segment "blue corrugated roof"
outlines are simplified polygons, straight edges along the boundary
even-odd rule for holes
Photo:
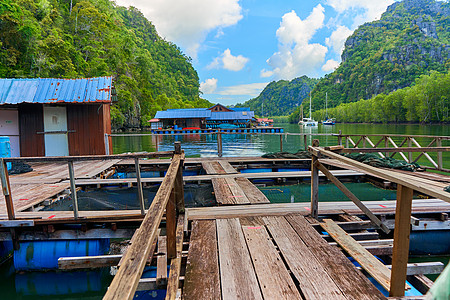
[[[88,78],[76,79],[56,79],[48,78],[26,79],[0,79],[0,104],[36,103],[50,103],[67,102],[72,103],[95,102],[111,102],[112,76],[105,77]]]
[[[249,112],[245,112],[239,111],[237,112],[211,112],[211,117],[207,119],[210,120],[248,120],[252,119],[253,115]]]
[[[250,107],[234,107],[229,109],[232,109],[230,110],[237,111],[250,111]]]
[[[211,113],[211,111],[206,109],[170,109],[172,110],[162,111],[157,111],[157,112],[154,118],[160,119],[164,119],[193,118],[206,118],[210,117]]]

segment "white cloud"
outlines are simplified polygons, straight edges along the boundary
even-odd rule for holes
[[[217,94],[224,95],[239,95],[255,97],[259,95],[262,90],[267,86],[268,82],[264,82],[266,83],[255,83],[247,84],[232,86],[225,87],[221,90]]]
[[[249,60],[249,59],[241,55],[235,56],[232,55],[230,49],[226,49],[220,56],[215,58],[207,67],[207,69],[222,68],[232,71],[239,71],[243,69]]]
[[[134,6],[140,9],[143,13],[155,26],[159,34],[165,38],[181,46],[186,49],[187,54],[195,58],[197,54],[198,49],[208,33],[214,30],[218,30],[219,36],[222,28],[234,25],[244,17],[241,13],[242,9],[237,0],[186,0],[182,1],[176,0],[116,0],[117,5],[130,6]]]
[[[355,27],[365,22],[372,21],[380,18],[382,13],[385,12],[387,7],[395,2],[394,0],[327,0],[326,3],[335,9],[339,13],[343,13],[349,10],[356,9],[364,9],[365,13],[361,15],[354,16],[355,22]]]
[[[326,54],[328,50],[325,46],[315,43],[309,44],[310,40],[318,30],[323,27],[325,16],[323,7],[319,3],[313,10],[309,16],[305,20],[301,20],[294,11],[287,13],[283,16],[279,28],[276,33],[279,43],[278,48],[278,52],[274,53],[267,61],[273,72],[276,77],[286,79],[292,79],[304,74],[311,76],[315,71],[317,67],[324,62]],[[265,70],[263,74],[268,75]]]
[[[346,27],[347,26],[342,26],[338,26],[336,30],[332,33],[330,37],[325,39],[325,41],[326,45],[332,48],[333,48],[334,52],[335,52],[340,55],[342,53],[346,39],[353,33],[353,31]]]
[[[265,78],[266,78],[270,77],[274,75],[274,72],[270,70],[262,69],[260,72],[260,77]]]
[[[215,78],[209,78],[211,79],[206,79],[205,81],[200,83],[200,89],[203,94],[210,94],[214,93],[217,88],[217,84],[218,80]]]
[[[322,70],[325,72],[330,72],[334,71],[338,66],[339,68],[339,62],[332,59],[330,59],[322,66]]]

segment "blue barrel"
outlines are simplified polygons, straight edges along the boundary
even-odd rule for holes
[[[410,235],[410,243],[409,250],[411,254],[416,255],[445,255],[450,253],[450,230],[425,230],[423,231],[412,231]]]
[[[16,270],[33,270],[54,269],[58,269],[58,259],[61,257],[84,256],[93,256],[105,254],[109,249],[110,239],[94,239],[92,240],[68,240],[46,241],[38,241],[24,242],[20,243],[20,249],[14,251],[14,265]]]
[[[0,136],[0,157],[11,157],[11,148],[10,137],[8,136]],[[11,168],[11,164],[9,161],[7,164],[7,169],[10,170]]]

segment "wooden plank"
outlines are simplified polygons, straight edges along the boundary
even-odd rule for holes
[[[368,208],[343,184],[334,176],[330,173],[328,169],[323,166],[319,161],[315,161],[314,166],[316,167],[331,181],[354,203],[361,209],[372,222],[376,224],[387,234],[391,231],[368,209]]]
[[[58,268],[64,270],[75,269],[94,268],[98,268],[117,265],[122,257],[122,255],[102,255],[100,256],[95,256],[73,257],[60,257],[58,260]]]
[[[365,270],[378,282],[388,291],[390,290],[390,271],[382,262],[377,259],[367,251],[364,247],[359,244],[352,238],[340,227],[332,220],[326,218],[321,225],[336,242],[350,255],[359,263],[364,270]]]
[[[202,167],[208,175],[209,174],[217,174],[217,173],[213,165],[212,166],[212,162],[208,162],[202,161],[201,163]]]
[[[322,265],[294,230],[284,217],[265,217],[263,218],[270,233],[281,252],[292,273],[296,278],[302,293],[305,299],[347,299],[339,288],[326,272]]]
[[[264,193],[259,190],[251,181],[246,178],[236,178],[235,180],[242,190],[247,197],[250,203],[270,203],[270,202],[264,194]]]
[[[425,295],[433,285],[435,283],[434,282],[424,275],[410,275],[412,276],[407,276],[408,281],[420,292]],[[400,298],[404,299],[404,296]]]
[[[165,285],[167,284],[167,247],[166,243],[167,239],[166,236],[159,236],[158,239],[158,244],[157,265],[157,269],[156,282],[158,286]]]
[[[317,231],[300,215],[290,215],[285,217],[296,232],[318,260],[323,266],[327,273],[349,299],[385,299],[382,293],[360,272],[354,266],[341,251],[330,245],[322,239]]]
[[[242,227],[251,256],[256,273],[262,292],[264,299],[301,299],[301,296],[273,243],[264,226],[242,226]]]
[[[164,210],[175,182],[176,176],[180,163],[181,155],[174,155],[172,162],[167,172],[163,182],[156,195],[140,227],[133,237],[133,242],[130,246],[119,269],[105,295],[103,299],[133,299],[135,291],[150,251],[151,246],[156,237],[158,227],[161,221]]]
[[[225,178],[217,178],[211,180],[217,204],[220,205],[227,205],[232,204],[234,203],[234,199],[230,196],[232,195],[230,189],[225,180]]]
[[[318,219],[318,207],[319,197],[318,193],[319,185],[319,175],[318,173],[319,171],[315,163],[318,161],[318,157],[314,155],[312,156],[311,165],[311,217],[317,219]]]
[[[216,221],[212,220],[206,220],[202,221],[193,221],[192,226],[189,249],[186,267],[186,272],[183,290],[183,299],[198,299],[213,300],[220,299],[221,295],[219,277],[218,250],[217,246],[216,225]]]
[[[450,202],[450,193],[445,192],[441,189],[434,188],[431,186],[422,182],[418,182],[414,176],[404,174],[400,174],[389,170],[381,169],[364,164],[349,158],[344,157],[338,154],[325,150],[321,148],[315,148],[311,147],[309,148],[315,151],[320,151],[324,155],[337,159],[351,165],[358,167],[362,171],[366,171],[375,174],[380,177],[412,189],[423,193],[427,195],[441,199],[445,201]]]
[[[231,198],[232,198],[234,203],[237,204],[250,204],[249,200],[243,191],[240,187],[236,182],[234,178],[225,178],[225,181],[229,188],[231,192],[231,194],[227,196]]]
[[[234,167],[228,162],[223,160],[219,160],[218,162],[225,172],[229,174],[236,174],[238,173]]]
[[[394,241],[392,261],[391,286],[389,292],[389,296],[398,297],[404,296],[404,283],[406,279],[407,267],[409,251],[410,224],[411,216],[411,210],[413,194],[413,189],[401,185],[397,185],[397,202],[395,218]]]
[[[184,232],[183,230],[184,226],[184,215],[179,215],[176,228],[176,257],[171,260],[169,276],[167,283],[167,287],[166,300],[172,300],[176,299],[179,285],[181,266],[182,252]]]
[[[258,283],[240,223],[238,219],[221,219],[216,220],[218,244],[221,285],[222,297],[223,300],[245,299],[263,299]]]

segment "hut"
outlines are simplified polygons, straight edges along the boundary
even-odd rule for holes
[[[158,119],[162,124],[164,128],[183,129],[196,129],[219,128],[224,125],[246,128],[251,126],[251,122],[254,118],[254,112],[249,109],[251,108],[228,108],[220,104],[217,104],[209,108],[181,109],[169,109],[165,111],[158,111],[153,119]]]
[[[74,79],[55,79],[51,78],[21,79],[0,79],[0,135],[10,137],[11,147],[11,153],[12,157],[87,155],[97,155],[108,154],[112,152],[112,147],[109,134],[111,133],[110,110],[110,104],[115,95],[115,91],[111,77],[105,77]]]

